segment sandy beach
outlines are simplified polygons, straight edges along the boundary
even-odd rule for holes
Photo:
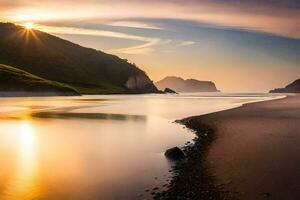
[[[300,154],[300,96],[290,96],[286,98],[277,100],[248,104],[238,108],[202,116],[188,118],[181,121],[187,126],[195,131],[198,137],[195,146],[199,145],[203,140],[207,140],[201,148],[191,148],[188,152],[187,162],[184,164],[179,164],[179,170],[167,194],[168,199],[172,199],[180,193],[183,198],[196,199],[230,199],[234,198],[246,200],[259,199],[282,199],[289,200],[300,199]],[[189,179],[189,189],[193,194],[187,194],[183,191],[178,192],[179,188],[183,188],[186,183]],[[208,195],[201,195],[203,184],[215,185],[208,188]],[[199,164],[206,172],[197,172],[196,168],[200,169]],[[191,158],[190,154],[197,154]],[[198,180],[204,177],[204,181]],[[208,134],[207,139],[203,136]],[[209,192],[212,187],[213,191]]]
[[[241,199],[258,199],[262,198],[279,199],[300,199],[300,154],[300,96],[295,97],[289,97],[285,99],[246,105],[240,108],[215,114],[209,115],[198,119],[216,128],[218,137],[209,150],[206,161],[214,168],[217,182],[221,184],[227,183],[227,189],[238,192]]]

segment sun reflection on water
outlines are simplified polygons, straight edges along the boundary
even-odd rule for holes
[[[39,195],[39,189],[37,181],[37,174],[36,151],[36,134],[34,129],[32,126],[30,121],[21,121],[19,128],[19,155],[18,159],[19,164],[15,174],[11,179],[10,183],[7,188],[6,193],[8,198],[5,199],[10,200],[20,200],[18,199],[26,200],[33,199]]]

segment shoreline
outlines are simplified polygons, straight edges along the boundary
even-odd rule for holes
[[[202,115],[188,117],[174,122],[183,125],[195,134],[194,143],[185,145],[186,146],[181,147],[186,156],[184,160],[180,161],[176,161],[172,167],[172,178],[167,190],[162,191],[154,194],[153,197],[156,200],[176,200],[174,199],[183,200],[187,199],[204,200],[210,199],[231,200],[237,200],[235,194],[225,190],[221,185],[216,185],[213,174],[211,172],[209,166],[205,162],[205,158],[211,145],[216,139],[217,135],[216,134],[215,128],[204,123],[195,123],[195,119],[208,115],[239,108],[247,104],[258,103],[262,101],[252,102],[240,105],[241,106]],[[268,101],[273,101],[273,99]]]
[[[267,101],[252,102],[244,104],[242,106],[226,110],[199,116],[194,116],[175,121],[184,125],[196,134],[195,143],[191,146],[185,146],[186,159],[175,164],[173,174],[173,178],[167,190],[154,195],[154,199],[200,199],[253,199],[253,197],[247,198],[247,187],[243,188],[230,187],[232,180],[220,181],[218,176],[223,173],[216,173],[216,167],[214,162],[218,160],[218,154],[213,152],[221,152],[217,143],[225,137],[219,138],[222,133],[227,131],[222,130],[222,123],[231,117],[233,121],[244,123],[250,117],[259,120],[270,120],[276,117],[277,122],[282,118],[295,117],[294,115],[300,114],[300,110],[296,110],[292,115],[290,111],[300,106],[300,96],[289,96],[282,98],[278,98]],[[260,192],[260,196],[256,196],[255,199],[264,198],[269,198],[272,192],[268,189],[270,191]],[[255,126],[257,122],[253,121],[249,126]],[[234,127],[235,123],[232,122],[229,126]],[[218,161],[219,169],[222,163]],[[300,130],[300,124],[297,128],[296,130]],[[235,185],[240,185],[236,180]],[[222,174],[226,177],[226,172]],[[233,177],[238,175],[233,173]],[[226,165],[230,165],[229,161]],[[214,150],[211,149],[214,145]],[[278,188],[273,189],[278,191]],[[251,111],[253,109],[256,111]]]
[[[209,166],[205,162],[205,157],[211,144],[213,143],[217,136],[213,128],[205,124],[197,124],[197,125],[190,121],[194,117],[189,117],[175,122],[184,125],[194,133],[196,137],[192,140],[195,142],[191,145],[187,145],[181,148],[184,152],[186,156],[184,160],[176,162],[174,166],[172,166],[172,173],[173,177],[169,185],[167,190],[157,193],[153,196],[155,200],[174,200],[176,199],[181,200],[190,199],[205,200],[210,199],[235,200],[235,196],[228,191],[224,190],[221,186],[216,185],[215,182],[214,177],[210,171]]]

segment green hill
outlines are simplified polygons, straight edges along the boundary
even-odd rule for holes
[[[6,96],[4,97],[11,96],[55,96],[62,95],[66,96],[73,95],[80,95],[75,90],[69,87],[57,82],[47,80],[34,75],[19,69],[6,65],[0,64],[0,97]]]
[[[12,66],[17,66],[21,69],[46,79],[68,84],[75,88],[82,93],[146,93],[157,92],[156,88],[145,72],[141,70],[134,65],[129,63],[125,60],[113,55],[108,54],[90,48],[86,48],[43,32],[35,30],[27,30],[20,26],[9,23],[0,23],[0,62]]]

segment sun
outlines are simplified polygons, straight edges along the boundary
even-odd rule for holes
[[[29,30],[33,28],[34,26],[34,24],[30,22],[28,22],[24,24],[24,27]]]

